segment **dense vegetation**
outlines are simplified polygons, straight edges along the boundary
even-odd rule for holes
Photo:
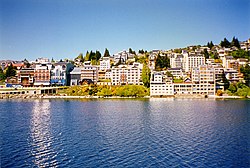
[[[241,96],[245,97],[250,96],[250,87],[246,86],[244,83],[240,82],[236,83],[231,83],[229,87],[226,92],[229,95],[237,96]]]
[[[16,75],[16,70],[11,63],[4,71],[0,68],[0,81],[2,81],[6,79],[7,77],[11,77]]]
[[[115,86],[99,86],[95,85],[85,86],[81,85],[83,86],[74,86],[67,88],[67,89],[60,92],[62,94],[66,94],[70,96],[88,96],[86,95],[105,97],[115,96],[124,97],[141,97],[148,96],[149,94],[149,89],[143,86],[139,85],[133,85]]]

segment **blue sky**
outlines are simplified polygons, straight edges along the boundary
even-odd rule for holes
[[[86,50],[99,50],[102,54],[107,47],[112,54],[131,47],[134,50],[145,49],[143,50],[161,49],[165,50],[173,48],[178,48],[196,44],[205,44],[211,40],[217,44],[226,37],[230,42],[233,36],[237,37],[240,41],[247,40],[250,36],[250,0],[0,0],[0,60],[5,59],[22,60],[25,58],[29,60],[34,60],[39,57],[53,58],[56,60],[67,58],[72,59],[82,52],[85,56]]]

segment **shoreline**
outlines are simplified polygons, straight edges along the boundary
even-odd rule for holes
[[[163,99],[161,100],[168,99],[211,99],[234,99],[250,99],[250,97],[232,96],[218,96],[214,95],[206,97],[203,95],[177,95],[169,97],[152,97],[148,96],[142,97],[126,97],[112,96],[108,97],[96,96],[89,96],[91,95],[83,96],[76,96],[58,95],[40,95],[36,94],[28,95],[24,95],[12,94],[10,95],[0,95],[0,99],[147,99],[158,100]]]

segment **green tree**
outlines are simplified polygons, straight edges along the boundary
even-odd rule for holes
[[[244,77],[244,79],[246,83],[247,86],[250,86],[250,67],[247,63],[245,67],[243,66],[240,67],[240,72],[243,73]]]
[[[211,50],[214,45],[212,41],[207,43],[207,48],[208,46]]]
[[[157,70],[160,70],[165,68],[165,69],[170,67],[170,59],[166,56],[161,56],[158,54],[156,61],[156,65],[155,65]]]
[[[232,82],[229,86],[228,90],[232,93],[238,92],[237,91],[237,86],[233,83]]]
[[[55,63],[54,59],[53,58],[52,56],[51,63]]]
[[[112,96],[112,91],[110,89],[106,88],[102,88],[100,92],[97,93],[98,96],[102,96],[107,97],[108,96]]]
[[[133,51],[130,47],[129,49],[129,53],[132,54],[136,54],[135,51]]]
[[[239,50],[240,48],[240,44],[237,38],[233,37],[232,41],[231,42],[231,46],[234,46],[238,48]]]
[[[223,41],[221,41],[220,45],[221,47],[230,48],[231,44],[225,37]]]
[[[204,55],[207,60],[209,58],[209,54],[207,50],[208,49],[204,49],[204,51],[202,52]]]
[[[108,49],[106,48],[104,53],[104,57],[110,57],[110,54]]]
[[[79,59],[80,62],[84,62],[84,58],[82,53],[81,53],[76,57],[75,61],[77,59]]]
[[[250,51],[246,51],[242,49],[241,49],[231,52],[231,54],[235,59],[240,58],[245,58],[249,60],[250,60]]]
[[[101,53],[97,50],[95,54],[95,57],[96,61],[100,60],[101,56]]]
[[[90,61],[91,59],[90,60],[90,55],[89,51],[87,51],[85,56],[84,59],[86,61]],[[92,52],[92,51],[91,50],[91,52]]]
[[[141,50],[139,50],[138,53],[143,54],[145,53],[143,49]]]
[[[145,87],[149,88],[150,86],[150,81],[151,73],[149,68],[146,63],[145,65],[144,63],[142,71],[142,81]]]
[[[16,70],[13,66],[11,63],[7,68],[5,74],[6,79],[7,77],[11,77],[16,75]]]
[[[0,81],[1,81],[5,79],[5,75],[1,67],[0,68]]]

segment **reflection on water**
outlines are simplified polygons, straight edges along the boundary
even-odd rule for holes
[[[56,155],[52,148],[53,139],[51,131],[51,104],[49,100],[44,100],[42,101],[36,100],[33,107],[30,127],[31,127],[32,148],[31,151],[32,155],[36,158],[33,161],[36,166],[41,167],[48,167],[55,166],[58,164],[55,158],[57,156]]]

